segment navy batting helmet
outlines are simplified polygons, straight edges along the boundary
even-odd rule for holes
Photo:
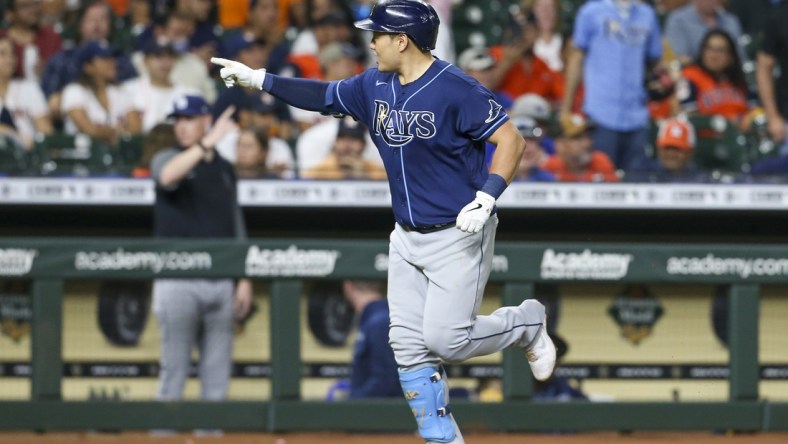
[[[421,50],[428,51],[435,48],[440,21],[434,7],[420,0],[380,0],[374,5],[368,18],[355,22],[355,26],[361,29],[378,32],[405,34],[412,39]]]

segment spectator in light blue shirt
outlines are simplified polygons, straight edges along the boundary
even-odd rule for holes
[[[720,29],[728,33],[737,44],[736,49],[742,60],[746,59],[742,46],[738,43],[742,33],[741,25],[738,18],[724,9],[720,0],[692,0],[692,2],[670,13],[665,24],[665,35],[669,42],[674,53],[681,63],[685,65],[695,60],[699,56],[701,42],[706,33],[713,29]]]
[[[634,0],[600,0],[585,3],[580,9],[576,18],[566,70],[566,91],[561,110],[562,122],[571,116],[571,106],[582,74],[585,90],[583,111],[597,126],[592,135],[594,147],[605,152],[619,169],[626,169],[638,166],[646,159],[645,148],[647,142],[649,114],[646,104],[647,94],[644,84],[646,70],[658,63],[662,55],[662,46],[658,21],[652,6]]]

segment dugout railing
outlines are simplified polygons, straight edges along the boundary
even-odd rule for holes
[[[370,400],[329,403],[301,400],[299,312],[304,279],[386,278],[386,242],[301,239],[254,239],[246,241],[179,241],[111,239],[0,239],[0,277],[32,280],[31,391],[30,401],[0,401],[0,430],[44,430],[207,429],[279,431],[327,430],[413,432],[413,419],[403,400]],[[504,402],[498,403],[452,402],[455,415],[464,427],[494,431],[617,430],[718,430],[763,431],[788,430],[788,404],[759,398],[758,326],[759,322],[759,291],[761,284],[785,284],[788,269],[785,246],[754,245],[668,244],[499,243],[496,248],[496,264],[490,280],[503,286],[502,304],[514,305],[534,293],[535,282],[723,284],[728,288],[729,316],[729,395],[725,402],[533,402],[528,366],[518,350],[505,350],[502,357]],[[74,279],[149,279],[163,277],[243,277],[270,281],[271,396],[269,401],[183,402],[129,401],[63,401],[62,396],[62,342],[64,281]]]

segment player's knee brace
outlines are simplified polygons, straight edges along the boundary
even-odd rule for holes
[[[452,442],[455,437],[454,425],[450,415],[450,410],[448,404],[448,385],[441,371],[433,366],[416,370],[399,372],[400,382],[406,399],[416,419],[420,434],[426,441],[443,442]]]

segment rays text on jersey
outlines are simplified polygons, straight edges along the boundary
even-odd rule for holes
[[[430,139],[436,135],[435,116],[432,111],[424,111],[392,110],[388,102],[381,100],[375,100],[374,121],[374,133],[382,138],[389,146],[396,147],[404,146],[408,143],[415,137],[423,139]]]

